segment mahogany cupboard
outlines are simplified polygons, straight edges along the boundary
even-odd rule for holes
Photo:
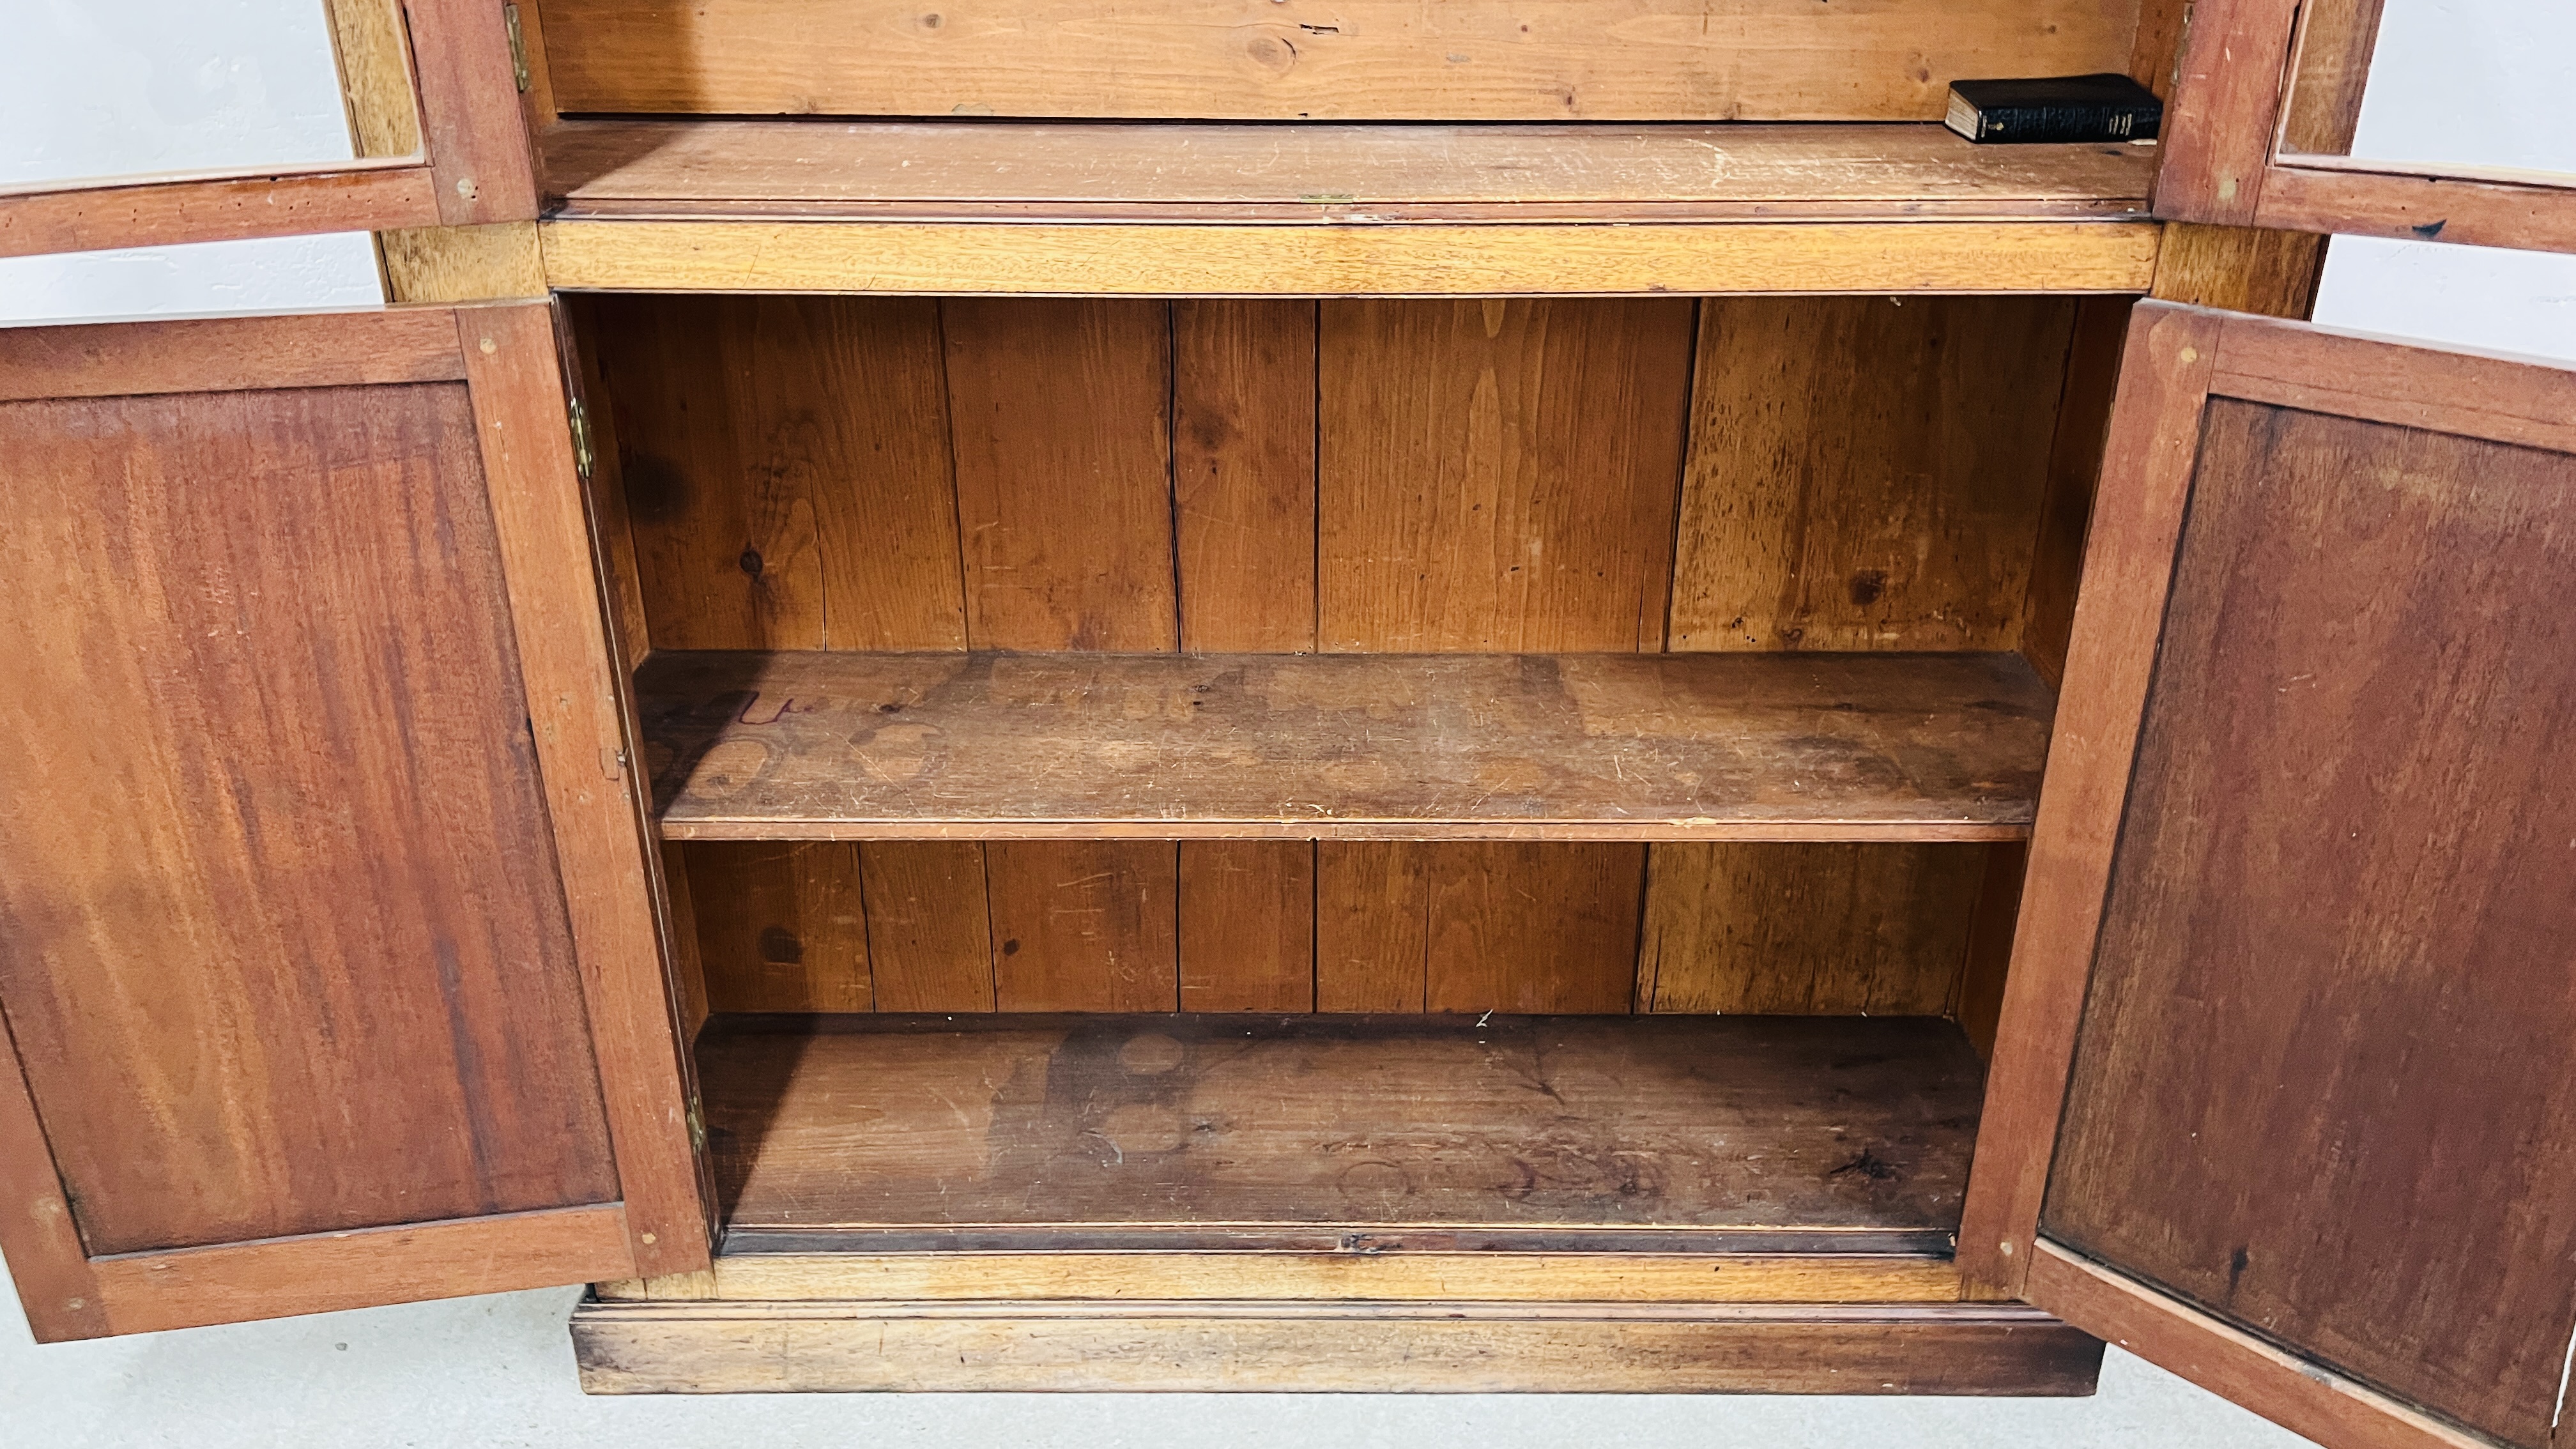
[[[2376,6],[2200,0],[2032,0],[1147,3],[334,4],[362,162],[291,176],[171,177],[0,196],[0,247],[17,252],[369,225],[400,305],[369,312],[20,329],[0,336],[0,595],[16,628],[0,699],[1,1241],[38,1336],[57,1339],[577,1281],[583,1379],[595,1391],[1171,1387],[2085,1393],[2107,1337],[2330,1445],[2553,1444],[2576,1305],[2576,886],[2576,628],[2553,603],[2576,550],[2576,373],[2306,327],[2317,238],[2253,225],[2417,232],[2566,245],[2576,230],[2548,180],[2316,161],[2352,122]],[[1933,125],[1952,78],[2109,69],[2174,92],[2165,146],[1973,147]]]

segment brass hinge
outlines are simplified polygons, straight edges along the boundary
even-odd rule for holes
[[[584,406],[579,398],[572,398],[568,405],[568,419],[577,475],[585,482],[592,480],[595,462],[595,456]]]
[[[502,8],[504,22],[517,90],[523,94],[530,89],[531,79],[519,8],[517,4],[504,4]]]
[[[689,1098],[686,1116],[686,1122],[693,1149],[702,1153],[706,1150],[708,1141],[701,1100],[694,1091]]]

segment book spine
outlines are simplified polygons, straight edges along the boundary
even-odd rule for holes
[[[2037,143],[2147,140],[2157,138],[2161,108],[2077,106],[1992,107],[1979,113],[1974,140]]]

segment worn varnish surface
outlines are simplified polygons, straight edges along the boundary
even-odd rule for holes
[[[1989,848],[1962,844],[1859,845],[1835,843],[1764,845],[1660,844],[1653,849],[1636,986],[1640,1011],[1938,1016],[1948,1012]]]
[[[2576,1002],[2566,942],[2576,918],[2568,887],[2576,830],[2576,633],[2554,591],[2576,562],[2576,457],[2220,398],[2211,403],[2104,917],[2042,1229],[2071,1246],[2510,1443],[2547,1443],[2576,1292],[2576,1074],[2565,1070]]]
[[[1210,1224],[1481,1225],[1940,1231],[1955,1223],[1978,1099],[1979,1065],[1954,1025],[1927,1019],[1414,1018],[1105,1016],[993,1019],[964,1028],[937,1018],[717,1022],[700,1046],[708,1122],[732,1226]]]
[[[715,652],[656,655],[639,679],[664,835],[679,839],[1101,836],[1505,838],[1544,827],[1555,838],[1994,839],[2025,833],[2045,741],[2050,698],[2014,655],[910,655]]]
[[[1975,145],[1937,125],[1426,126],[1309,124],[1301,126],[1036,122],[594,121],[569,122],[541,136],[549,194],[563,198],[559,217],[1121,218],[1267,221],[1856,218],[2030,218],[2144,215],[2155,152],[2131,145]]]
[[[1105,11],[1086,0],[1023,0],[1010,6],[952,5],[931,13],[889,0],[746,0],[706,7],[659,0],[545,0],[545,43],[556,103],[563,112],[1419,120],[1939,120],[1950,78],[1975,75],[2070,74],[2126,68],[2138,12],[2135,0],[1906,0],[1824,12],[1807,0],[1457,0],[1427,9],[1401,0],[1149,0]]]
[[[612,1201],[619,1195],[466,390],[429,384],[0,404],[0,511],[8,515],[0,603],[18,628],[0,693],[0,824],[10,845],[0,880],[0,998],[89,1253],[115,1253]]]

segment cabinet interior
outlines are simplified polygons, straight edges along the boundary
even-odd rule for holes
[[[1960,1212],[2126,299],[2047,296],[1226,301],[588,295],[572,301],[600,468],[602,545],[643,726],[728,1252],[1340,1245],[1593,1251],[1945,1254]]]

